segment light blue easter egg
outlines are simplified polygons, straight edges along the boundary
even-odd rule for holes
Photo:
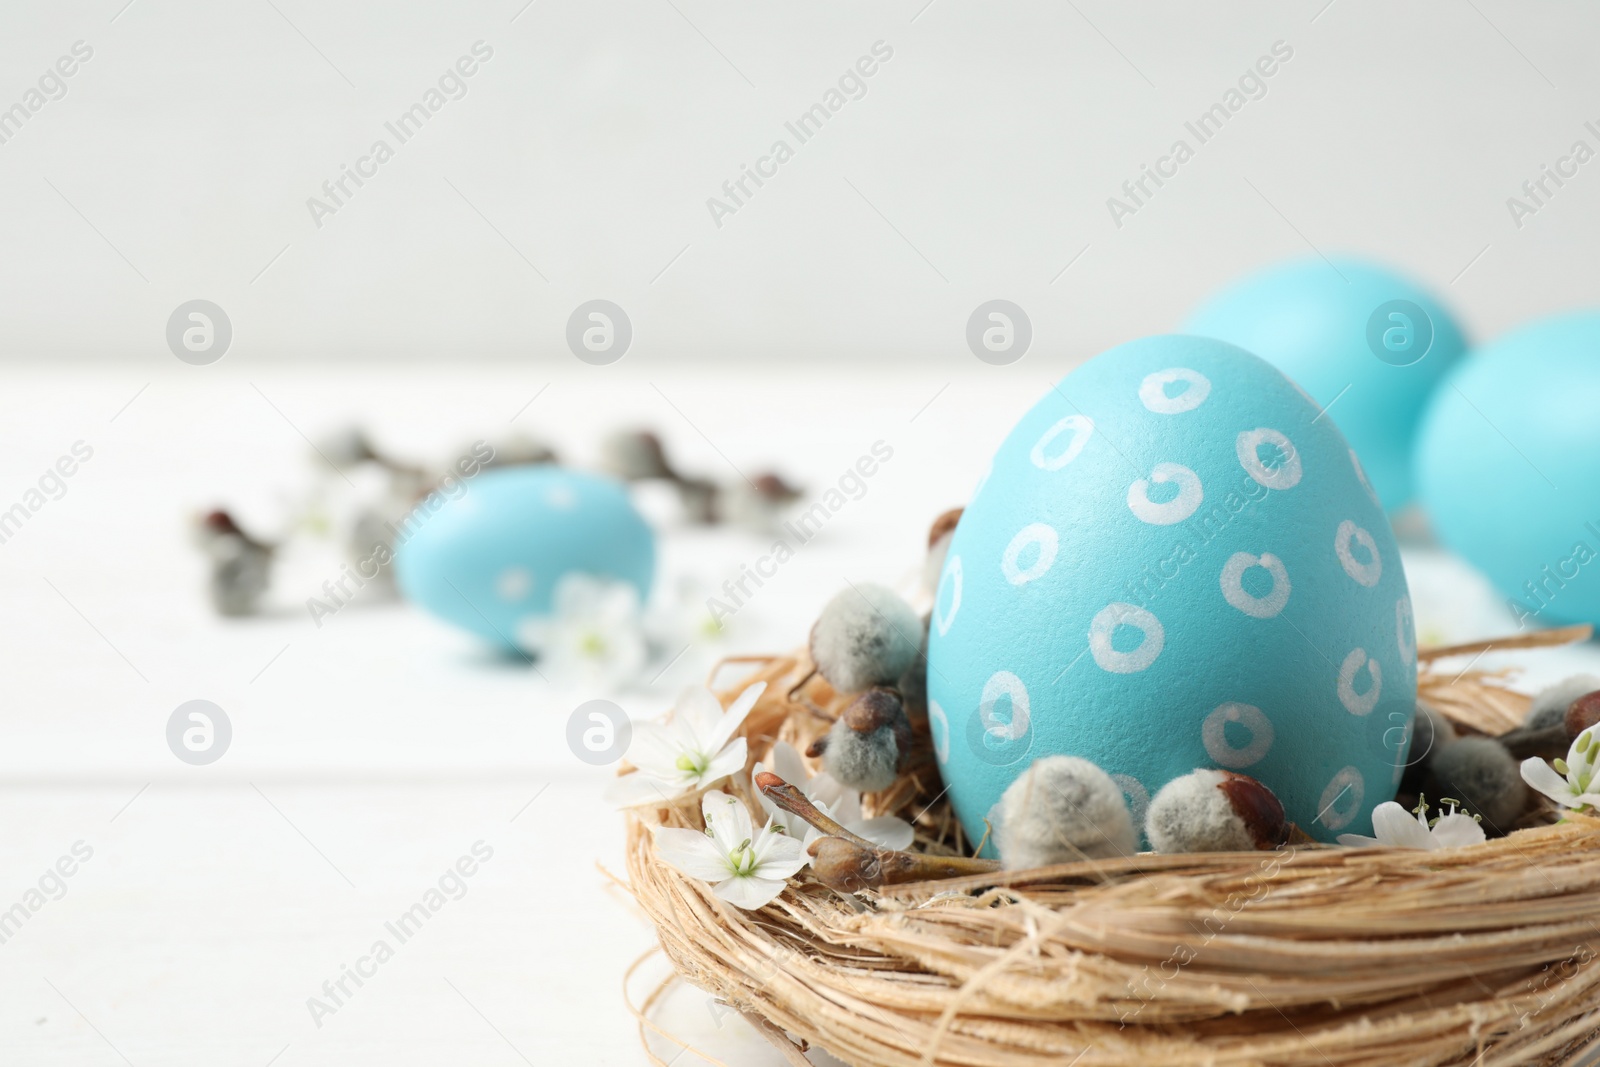
[[[1279,797],[1291,822],[1324,841],[1342,832],[1370,833],[1370,810],[1393,796],[1408,752],[1416,685],[1415,639],[1406,581],[1390,527],[1348,443],[1314,402],[1271,365],[1227,343],[1198,337],[1160,336],[1120,345],[1076,369],[1037,404],[1008,435],[953,534],[931,618],[928,681],[934,749],[957,813],[975,841],[1004,789],[1036,759],[1064,753],[1093,760],[1122,785],[1140,825],[1145,802],[1170,780],[1199,768],[1233,770],[1260,779]]]
[[[525,619],[549,614],[554,587],[565,574],[578,573],[631,583],[644,601],[654,572],[654,538],[650,528],[635,510],[623,485],[611,480],[551,465],[488,470],[459,485],[453,498],[437,490],[407,517],[395,554],[396,577],[403,595],[427,611],[501,646],[516,647],[518,630]]]
[[[1411,453],[1415,430],[1431,393],[1466,347],[1462,333],[1447,308],[1413,282],[1382,267],[1350,258],[1312,258],[1274,266],[1234,283],[1202,305],[1185,324],[1184,332],[1226,340],[1271,362],[1307,391],[1338,425],[1360,457],[1385,507],[1392,512],[1412,500]]]
[[[1529,629],[1563,623],[1600,623],[1600,386],[1600,311],[1553,316],[1521,327],[1470,354],[1435,395],[1419,434],[1415,459],[1419,496],[1440,539],[1483,571],[1508,600],[1508,607]]]

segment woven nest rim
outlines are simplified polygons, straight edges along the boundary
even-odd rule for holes
[[[699,793],[627,814],[628,888],[653,923],[675,974],[742,1014],[794,1065],[815,1045],[854,1067],[1042,1067],[1046,1064],[1331,1067],[1546,1064],[1567,1063],[1600,1043],[1600,819],[1535,806],[1512,833],[1475,846],[1436,852],[1293,845],[1277,852],[1139,856],[887,887],[846,898],[801,873],[774,902],[754,912],[740,911],[656,856],[652,826],[700,827]],[[1483,650],[1551,646],[1587,637],[1585,627],[1420,653],[1419,696],[1467,732],[1497,735],[1520,723],[1528,699],[1508,688],[1509,672],[1436,670],[1439,659]],[[757,811],[748,772],[774,742],[785,739],[803,750],[847,698],[828,690],[801,655],[746,659],[769,686],[741,728],[751,745],[745,775],[721,784]],[[865,798],[871,813],[897,813],[912,820],[923,852],[971,854],[926,757],[888,792]],[[651,1020],[664,986],[633,1007],[641,1028],[683,1044]]]

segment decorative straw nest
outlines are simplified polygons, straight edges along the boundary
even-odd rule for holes
[[[1466,848],[1433,852],[1289,845],[1275,852],[1139,856],[888,887],[847,897],[800,873],[776,900],[755,912],[741,911],[657,858],[651,825],[701,827],[698,796],[628,814],[629,889],[656,926],[662,948],[679,975],[744,1015],[797,1067],[813,1045],[856,1067],[978,1067],[1230,1065],[1505,1065],[1577,1063],[1600,1042],[1600,819],[1538,807],[1510,835]],[[803,750],[847,700],[815,678],[789,698],[812,668],[804,654],[762,661],[750,679],[770,683],[744,725],[753,764],[780,738]],[[1419,694],[1469,733],[1499,734],[1520,723],[1528,700],[1506,688],[1506,673],[1444,671],[1433,664],[1483,645],[1423,651]],[[866,798],[868,813],[896,813],[914,824],[918,852],[970,854],[929,757],[921,757],[890,791]],[[1492,643],[1498,649],[1562,643],[1587,632],[1560,631]],[[650,1018],[671,977],[635,1009],[641,1026],[676,1041]],[[747,770],[721,787],[744,797],[760,820]]]

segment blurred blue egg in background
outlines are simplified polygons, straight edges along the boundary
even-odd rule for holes
[[[1415,471],[1419,496],[1441,541],[1481,569],[1508,600],[1508,607],[1526,629],[1568,622],[1600,623],[1600,417],[1600,311],[1549,316],[1516,329],[1470,354],[1440,388],[1427,411],[1418,436]]]
[[[540,465],[487,471],[460,485],[458,494],[432,493],[407,519],[396,547],[396,573],[401,592],[420,607],[497,645],[514,648],[524,621],[550,613],[552,594],[560,578],[572,573],[630,583],[646,601],[655,569],[655,538],[650,528],[635,509],[624,486],[613,480],[552,465]]]
[[[1356,452],[1385,509],[1392,514],[1412,500],[1411,453],[1416,427],[1432,392],[1465,350],[1463,334],[1449,310],[1416,283],[1382,266],[1358,259],[1313,257],[1274,265],[1230,284],[1199,307],[1183,327],[1184,332],[1228,341],[1276,365],[1327,411]]]

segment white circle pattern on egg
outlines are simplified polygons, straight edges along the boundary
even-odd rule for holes
[[[1205,376],[1190,368],[1172,368],[1149,374],[1143,379],[1138,392],[1140,400],[1149,411],[1159,414],[1179,414],[1194,410],[1204,402],[1210,393],[1211,383]],[[1178,382],[1186,382],[1188,387],[1177,395],[1169,395],[1166,391],[1166,386]]]
[[[932,621],[941,636],[947,634],[955,619],[961,605],[963,586],[963,576],[962,561],[960,555],[952,555],[947,562],[944,575],[937,590],[932,612]],[[951,593],[948,611],[941,610],[940,604],[943,599],[943,591],[947,582],[951,585]]]
[[[552,507],[559,510],[571,510],[577,506],[577,496],[570,486],[558,485],[550,488],[546,497],[547,503]]]
[[[1230,702],[1220,705],[1209,714],[1202,724],[1202,739],[1208,755],[1219,764],[1227,768],[1238,769],[1248,767],[1258,762],[1269,753],[1274,739],[1274,730],[1271,722],[1260,708],[1246,704]],[[1235,723],[1249,731],[1251,740],[1242,747],[1234,747],[1225,736],[1228,723]]]
[[[1352,715],[1363,717],[1371,713],[1377,705],[1382,690],[1382,674],[1380,665],[1376,659],[1369,659],[1364,649],[1355,648],[1346,656],[1340,667],[1337,689],[1340,702]],[[1354,688],[1355,678],[1363,666],[1367,667],[1370,677],[1370,686],[1365,693],[1357,693]]]
[[[1276,429],[1259,428],[1240,433],[1236,440],[1236,452],[1241,465],[1253,480],[1269,489],[1288,490],[1299,484],[1303,473],[1301,458],[1289,438]],[[1263,444],[1273,445],[1285,455],[1283,460],[1277,467],[1269,467],[1259,458],[1258,449]]]
[[[1059,470],[1074,461],[1085,448],[1095,428],[1092,419],[1086,416],[1075,414],[1061,419],[1042,435],[1030,452],[1030,460],[1038,468],[1047,471]],[[1071,431],[1072,437],[1064,449],[1052,455],[1047,452],[1061,434]]]
[[[1008,581],[1015,586],[1023,585],[1046,574],[1055,561],[1058,549],[1058,535],[1055,529],[1047,524],[1035,522],[1024,527],[1011,541],[1002,555],[1001,568]],[[1036,545],[1037,553],[1032,563],[1022,567],[1020,560],[1024,552]]]
[[[1204,498],[1201,480],[1190,468],[1174,463],[1157,463],[1153,469],[1149,479],[1137,479],[1130,487],[1127,494],[1127,503],[1132,513],[1143,522],[1154,525],[1173,525],[1190,517],[1199,507]],[[1170,500],[1159,503],[1151,501],[1148,494],[1151,484],[1176,484],[1177,494]]]
[[[930,731],[937,761],[941,765],[948,763],[950,752],[950,736],[948,718],[942,707],[935,701],[929,701],[928,707]]]
[[[1027,736],[1031,725],[1029,695],[1025,685],[1017,675],[1009,671],[1001,670],[994,673],[985,684],[980,701],[979,717],[985,732],[997,742],[1015,741]],[[1009,721],[998,720],[994,714],[996,706],[1002,698],[1009,698],[1011,712]]]
[[[1336,831],[1350,824],[1362,811],[1365,789],[1364,777],[1355,766],[1346,766],[1336,773],[1325,788],[1320,798],[1320,811],[1317,820],[1331,831]]]
[[[1089,648],[1097,664],[1108,672],[1122,674],[1138,673],[1150,667],[1159,656],[1164,646],[1164,630],[1158,618],[1147,610],[1128,603],[1112,603],[1098,612],[1091,621],[1089,636]],[[1143,639],[1137,648],[1124,652],[1113,648],[1113,634],[1123,624],[1134,626],[1143,632]]]
[[[1414,631],[1414,620],[1412,604],[1408,595],[1397,599],[1395,611],[1397,646],[1400,652],[1402,665],[1412,662],[1416,658],[1417,650]]]
[[[1284,564],[1278,557],[1270,553],[1255,556],[1245,552],[1237,552],[1227,561],[1220,575],[1220,586],[1225,599],[1231,606],[1257,619],[1273,618],[1282,612],[1288,601],[1291,591],[1291,583]],[[1257,598],[1243,589],[1243,575],[1255,565],[1264,568],[1272,578],[1272,589],[1266,594]]]
[[[1337,556],[1346,574],[1360,585],[1370,588],[1377,585],[1382,576],[1382,561],[1374,539],[1369,532],[1348,519],[1341,522],[1337,530],[1334,545]],[[1351,550],[1352,542],[1360,545],[1370,557],[1370,561],[1364,563],[1356,559]]]
[[[513,602],[525,599],[532,587],[532,575],[523,567],[510,567],[500,572],[495,581],[495,591],[497,596],[504,601]]]

